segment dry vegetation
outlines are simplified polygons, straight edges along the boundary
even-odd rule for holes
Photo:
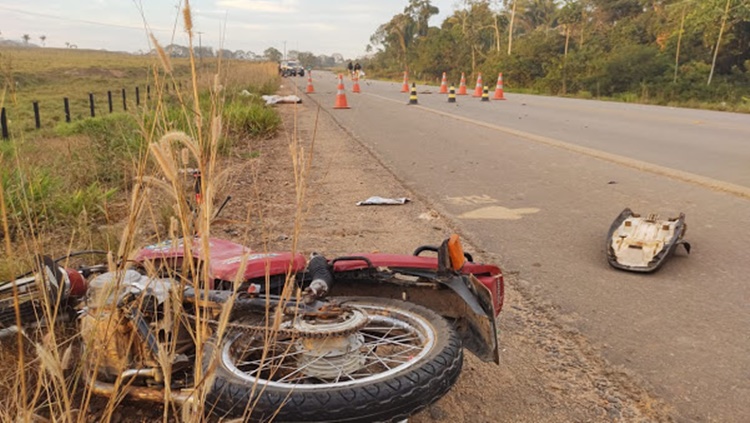
[[[45,49],[0,51],[4,80],[0,104],[9,108],[13,140],[0,143],[0,236],[3,242],[0,257],[0,281],[29,270],[35,253],[57,257],[76,250],[97,249],[112,251],[108,259],[110,269],[123,268],[130,253],[144,244],[200,234],[211,235],[211,219],[223,197],[223,185],[233,169],[223,168],[221,159],[236,146],[274,134],[281,123],[277,113],[260,102],[259,95],[273,92],[279,83],[275,65],[223,61],[199,70],[194,59],[172,62],[162,50],[158,58],[135,57],[111,53]],[[86,356],[75,356],[82,352],[72,331],[46,327],[1,341],[0,348],[0,421],[108,421],[123,400],[122,390],[102,402],[82,377],[84,362],[96,368],[103,359],[96,347],[85,346]],[[97,118],[86,118],[85,92],[96,92],[99,100],[107,89],[150,85],[157,88],[173,84],[169,91],[153,88],[152,99],[135,108],[133,96],[127,112],[97,114]],[[192,377],[199,382],[192,394],[195,401],[188,419],[202,421],[204,393],[212,384],[198,364]],[[304,202],[305,156],[292,135],[290,148],[298,184],[297,202]],[[191,334],[198,346],[194,360],[200,364],[203,344],[211,333],[200,309]],[[190,207],[191,178],[182,168],[200,169],[204,202],[196,207]],[[32,98],[41,101],[44,131],[36,131],[20,120],[29,119]],[[169,369],[176,350],[174,344],[161,346],[159,363],[169,385]],[[72,97],[73,122],[67,125],[62,114],[62,96]],[[208,282],[208,275],[197,268],[183,269],[199,287]],[[41,310],[51,322],[59,311],[47,300]],[[168,420],[179,414],[173,405],[165,404],[163,418]],[[185,28],[191,36],[189,5],[185,13]],[[177,323],[182,313],[177,303],[171,311]],[[119,377],[114,384],[123,390],[125,383]],[[226,323],[227,312],[218,319]],[[114,317],[111,309],[100,309]],[[247,89],[251,96],[238,94]]]

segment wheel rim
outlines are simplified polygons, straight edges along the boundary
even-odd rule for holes
[[[221,351],[221,358],[229,371],[250,384],[259,384],[264,386],[300,390],[342,387],[379,381],[416,365],[431,351],[435,343],[435,330],[426,318],[411,311],[373,304],[356,303],[356,307],[367,314],[367,323],[356,332],[362,345],[356,344],[359,350],[352,353],[361,355],[363,360],[355,371],[347,370],[322,354],[310,360],[309,353],[305,361],[299,357],[309,352],[300,349],[300,338],[283,338],[279,336],[273,346],[268,348],[264,355],[263,337],[238,334],[228,339]],[[337,370],[335,378],[323,379],[305,374],[306,368],[313,366],[328,366]]]

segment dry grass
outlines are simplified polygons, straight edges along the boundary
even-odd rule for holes
[[[104,227],[97,227],[84,209],[75,225],[66,225],[56,231],[40,222],[30,211],[40,207],[32,192],[21,190],[10,192],[7,185],[0,185],[0,211],[4,256],[0,262],[0,274],[19,274],[34,253],[56,255],[77,249],[103,246],[113,251],[108,260],[110,270],[123,270],[128,261],[118,259],[128,257],[144,243],[184,238],[189,250],[193,234],[199,233],[204,263],[208,262],[208,238],[212,232],[212,220],[223,191],[222,183],[230,178],[220,168],[221,146],[228,134],[222,120],[224,104],[243,88],[261,94],[277,87],[276,67],[272,64],[218,63],[213,73],[198,72],[194,56],[186,61],[173,61],[161,52],[159,65],[148,59],[98,52],[44,51],[3,51],[3,60],[8,59],[4,99],[17,107],[43,92],[49,100],[79,89],[83,81],[92,81],[74,69],[82,69],[93,60],[110,62],[109,68],[95,71],[105,74],[99,89],[114,76],[119,81],[151,80],[156,88],[184,77],[183,89],[168,93],[154,88],[152,102],[141,108],[130,110],[128,118],[137,123],[137,134],[148,151],[129,152],[116,158],[131,165],[127,175],[131,182],[120,190],[107,212]],[[0,421],[53,421],[58,422],[109,421],[123,400],[129,382],[119,374],[114,381],[116,392],[101,403],[83,376],[84,371],[95,371],[107,361],[106,339],[97,338],[98,344],[71,348],[81,342],[76,333],[46,326],[36,331],[19,332],[14,341],[0,345]],[[20,135],[9,153],[0,152],[0,164],[27,176],[27,168],[44,169],[56,177],[71,168],[60,167],[61,158],[83,164],[89,159],[95,138],[89,133],[72,137],[41,138],[44,145],[29,143]],[[188,328],[196,347],[193,362],[192,413],[187,414],[188,421],[203,421],[205,394],[212,384],[212,374],[202,372],[203,346],[210,338],[221,337],[226,330],[231,302],[217,315],[208,307],[196,306],[194,320],[188,319],[179,300],[165,311],[174,331],[181,325]],[[297,187],[296,239],[301,221],[311,154],[300,146],[294,133],[289,140]],[[170,392],[172,360],[178,352],[177,340],[160,344],[155,364],[165,379],[166,393]],[[202,291],[211,286],[207,267],[186,261],[179,280]],[[194,208],[188,207],[190,179],[180,170],[186,166],[201,170],[203,202]],[[93,319],[112,329],[119,325],[116,311],[106,305],[91,303]],[[179,410],[170,401],[164,401],[162,421],[173,421]],[[59,312],[52,301],[44,301],[41,310],[50,322]],[[9,210],[4,199],[9,194],[16,195],[23,207]],[[283,295],[288,301],[296,294],[294,284],[288,280]],[[186,1],[184,23],[191,40],[190,7]],[[47,65],[48,73],[39,73],[30,62]],[[11,226],[24,227],[11,238]],[[90,408],[96,401],[98,410],[92,416]],[[175,130],[175,121],[181,121],[180,131]],[[105,245],[97,238],[107,234]],[[49,53],[42,61],[35,55]],[[73,179],[63,179],[66,184],[73,184]]]

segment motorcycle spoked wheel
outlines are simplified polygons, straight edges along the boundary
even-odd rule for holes
[[[365,314],[366,322],[357,329],[354,335],[361,356],[355,356],[353,370],[344,371],[345,364],[339,361],[330,365],[339,372],[335,378],[321,379],[311,375],[313,365],[326,367],[327,357],[318,356],[304,359],[299,339],[278,339],[274,346],[269,347],[260,367],[263,348],[262,339],[247,341],[253,336],[229,332],[217,346],[215,340],[206,344],[203,363],[204,371],[208,371],[212,355],[216,361],[214,383],[206,398],[206,409],[223,416],[234,418],[244,416],[250,421],[303,422],[398,422],[422,409],[447,393],[457,380],[462,368],[463,350],[458,336],[445,319],[427,308],[397,300],[363,297],[337,298],[340,303],[354,306]]]

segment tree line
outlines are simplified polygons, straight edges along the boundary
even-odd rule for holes
[[[211,58],[220,56],[225,59],[233,59],[255,61],[262,61],[279,62],[283,60],[298,60],[303,66],[313,68],[327,68],[340,65],[344,62],[344,57],[338,53],[333,53],[331,56],[323,54],[317,55],[313,53],[304,51],[291,50],[287,53],[285,58],[283,53],[273,47],[269,47],[261,54],[257,54],[251,51],[220,49],[215,51],[211,46],[193,46],[193,52],[196,57],[200,57]],[[165,46],[165,50],[171,57],[182,58],[190,57],[190,47],[173,44]],[[158,53],[153,48],[148,54],[154,55]]]
[[[750,0],[463,0],[439,26],[429,26],[429,20],[440,12],[429,0],[409,0],[403,11],[378,27],[367,48],[372,54],[366,64],[372,72],[397,77],[405,70],[422,79],[436,79],[446,71],[455,82],[462,71],[474,78],[479,71],[488,76],[503,72],[505,85],[510,88],[531,90],[542,93],[624,97],[665,104],[675,102],[721,102],[750,105]]]

